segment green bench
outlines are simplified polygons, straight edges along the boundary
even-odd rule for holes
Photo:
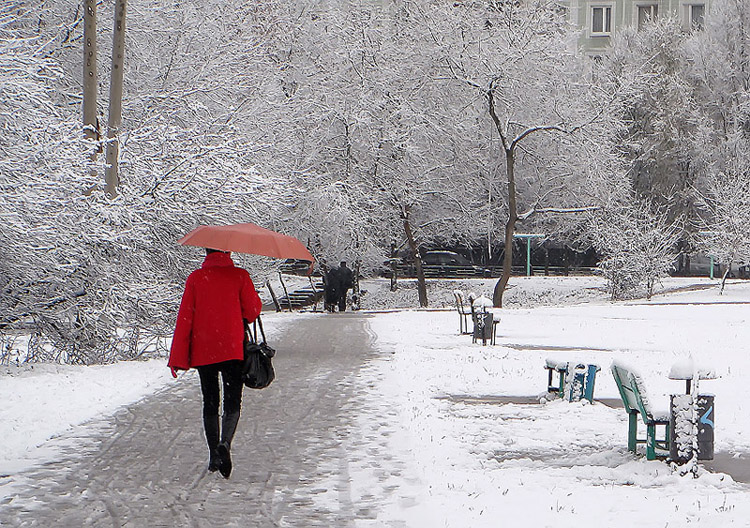
[[[557,394],[557,397],[562,398],[564,394],[565,383],[565,379],[568,372],[568,362],[559,361],[548,358],[545,362],[545,368],[548,372],[547,393]],[[558,379],[554,380],[556,374]]]
[[[613,362],[611,369],[626,411],[629,417],[628,449],[635,454],[637,443],[645,443],[647,460],[667,457],[669,452],[670,432],[669,412],[655,412],[652,408],[645,389],[642,378],[630,368],[618,362]],[[646,439],[638,439],[638,418],[639,414],[646,427]],[[664,426],[664,436],[657,439],[657,426]],[[657,450],[666,452],[657,453]]]
[[[548,358],[545,363],[545,368],[548,372],[547,392],[571,402],[579,401],[584,398],[593,404],[594,387],[596,375],[601,369],[597,364],[586,364],[578,362],[572,362],[560,361]],[[557,374],[557,380],[553,380]]]

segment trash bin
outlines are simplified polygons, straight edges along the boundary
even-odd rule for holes
[[[476,312],[474,316],[473,343],[478,340],[482,340],[483,345],[492,340],[493,318],[493,312]]]
[[[714,395],[702,394],[698,398],[697,414],[698,422],[698,460],[713,460],[714,456]]]
[[[564,398],[570,402],[579,401],[583,398],[593,403],[593,397],[596,374],[601,368],[595,364],[584,364],[580,363],[575,365],[572,369],[569,368],[565,384]]]
[[[675,462],[682,464],[690,460],[694,449],[694,440],[697,447],[697,460],[713,460],[714,456],[714,395],[699,394],[693,415],[693,396],[689,394],[670,395],[670,458]]]

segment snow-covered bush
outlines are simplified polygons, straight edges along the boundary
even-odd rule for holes
[[[723,146],[721,160],[709,174],[703,192],[698,194],[698,204],[703,214],[696,237],[697,245],[704,254],[714,257],[718,263],[723,264],[725,271],[722,283],[723,290],[725,280],[733,265],[746,265],[750,264],[750,180],[749,175],[748,141],[735,136]]]
[[[613,300],[631,297],[645,292],[649,299],[657,283],[671,271],[676,254],[676,244],[679,233],[677,226],[668,223],[664,215],[653,211],[649,204],[635,202],[631,204],[623,204],[619,207],[602,211],[592,216],[589,233],[597,250],[604,256],[599,267],[603,276],[607,279],[611,296]]]

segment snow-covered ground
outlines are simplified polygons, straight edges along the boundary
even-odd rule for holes
[[[112,414],[118,409],[162,388],[172,378],[162,358],[148,361],[132,361],[100,366],[77,366],[42,364],[31,364],[0,367],[0,475],[17,472],[32,464],[41,462],[55,456],[54,442],[44,445],[48,440],[92,419]]]
[[[360,377],[365,397],[387,401],[402,427],[392,438],[394,452],[406,453],[409,466],[403,485],[411,488],[419,499],[407,505],[396,501],[369,527],[402,520],[409,527],[572,526],[750,526],[750,488],[727,475],[703,473],[698,479],[680,476],[662,462],[632,456],[626,451],[627,423],[625,412],[597,403],[567,403],[556,399],[545,404],[503,404],[503,395],[532,400],[546,390],[545,358],[599,364],[602,368],[596,380],[595,398],[619,397],[608,367],[615,358],[638,368],[657,407],[667,408],[669,394],[683,392],[685,383],[667,378],[672,365],[690,356],[697,364],[712,367],[721,378],[702,382],[701,391],[716,394],[716,452],[744,463],[750,462],[750,424],[747,420],[750,366],[750,282],[733,282],[720,297],[715,280],[670,279],[663,287],[676,290],[647,301],[608,303],[598,278],[514,278],[501,321],[496,346],[472,344],[470,336],[458,335],[458,313],[448,310],[416,310],[374,314],[369,321],[380,349],[393,353],[369,364]],[[162,359],[96,367],[41,366],[0,368],[0,476],[51,456],[48,439],[92,418],[112,413],[118,408],[160,389],[171,379]],[[493,281],[446,281],[432,286],[433,298],[446,297],[456,288],[490,296]],[[377,280],[367,286],[372,304],[384,304],[386,283]],[[351,470],[353,490],[368,488],[366,471]]]
[[[737,465],[750,463],[750,426],[748,422],[750,359],[750,303],[750,283],[736,283],[719,296],[717,288],[669,293],[647,301],[615,304],[604,301],[578,305],[503,310],[496,346],[472,345],[470,336],[458,336],[458,314],[415,311],[380,315],[371,321],[381,347],[391,348],[392,358],[375,363],[367,374],[379,382],[383,395],[399,408],[400,420],[409,435],[410,450],[428,494],[412,512],[393,507],[390,516],[426,520],[409,526],[489,527],[494,526],[562,527],[585,526],[750,526],[749,488],[726,475],[703,472],[699,478],[681,477],[664,463],[628,454],[626,412],[595,403],[502,404],[501,396],[534,397],[546,391],[545,358],[598,364],[603,368],[596,380],[595,398],[619,398],[609,367],[615,358],[639,369],[655,406],[668,409],[669,394],[684,392],[684,382],[668,379],[671,366],[690,357],[696,364],[712,367],[721,378],[702,382],[701,391],[716,394],[716,453],[737,458]],[[668,288],[689,286],[686,281],[669,281]],[[529,291],[543,286],[538,280],[528,279]]]

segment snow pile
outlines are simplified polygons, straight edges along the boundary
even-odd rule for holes
[[[669,373],[669,377],[673,379],[692,380],[697,373],[698,379],[713,379],[717,377],[716,373],[712,367],[696,366],[691,356],[686,358],[682,358],[675,362],[672,366]]]

